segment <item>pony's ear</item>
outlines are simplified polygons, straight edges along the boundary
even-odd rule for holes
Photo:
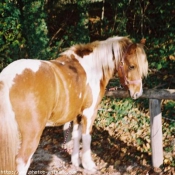
[[[128,53],[129,55],[135,53],[137,46],[138,45],[134,43],[130,45],[128,49]]]
[[[145,45],[146,41],[145,37],[144,39],[143,37],[140,42],[140,44],[141,44]]]

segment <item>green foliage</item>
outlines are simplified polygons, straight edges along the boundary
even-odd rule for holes
[[[44,1],[21,0],[15,1],[16,0],[11,1],[5,0],[0,3],[0,69],[1,69],[11,62],[15,60],[20,58],[25,57],[44,59],[48,59],[48,53],[50,49],[48,45],[49,38],[47,36],[48,31],[47,30],[47,26],[45,21],[46,15],[44,9]]]
[[[175,101],[169,100],[164,102],[163,111],[163,116],[167,118],[171,118],[169,119],[175,120]],[[173,128],[175,125],[174,121],[172,122]]]
[[[77,13],[75,16],[77,21],[74,23],[70,25],[66,26],[66,32],[64,36],[63,35],[64,41],[64,42],[62,47],[69,47],[75,44],[86,43],[90,42],[89,33],[89,27],[88,29],[89,21],[89,16],[88,12],[89,4],[87,0],[79,0],[76,5],[77,6],[72,6]],[[72,19],[72,15],[73,15],[72,13],[71,17]]]
[[[145,36],[149,42],[147,46],[148,46],[149,49],[147,51],[151,65],[150,63],[150,68],[154,68],[158,70],[163,70],[169,68],[170,62],[172,61],[167,58],[171,55],[175,55],[174,44],[175,46],[175,40],[172,39],[175,37],[175,28],[173,27],[175,24],[174,15],[175,11],[174,10],[175,2],[173,1],[168,1],[165,3],[161,3],[158,1],[152,1],[150,4],[149,0],[147,3],[148,5],[147,9],[144,14],[146,16],[144,17],[145,23]],[[171,69],[169,71],[173,71],[175,70]]]
[[[86,43],[90,41],[89,34],[89,27],[88,29],[89,22],[89,18],[88,20],[89,15],[88,13],[89,1],[87,0],[81,0],[77,1],[77,8],[79,15],[79,19],[78,23],[76,27],[75,35],[75,39],[76,43]]]
[[[175,41],[173,40],[175,31],[174,27],[175,23],[174,16],[175,12],[174,10],[175,2],[169,0],[165,3],[160,3],[158,0],[154,1],[139,1],[141,0],[131,1],[123,0],[117,1],[113,0],[109,1],[92,3],[88,0],[81,0],[74,4],[69,4],[65,2],[53,0],[54,1],[28,0],[17,0],[9,1],[5,0],[0,3],[0,46],[1,64],[3,66],[14,60],[22,57],[26,57],[44,59],[48,59],[55,58],[62,49],[77,43],[85,43],[97,39],[104,39],[113,35],[128,35],[138,42],[144,36],[147,40],[147,50],[148,58],[150,61],[150,68],[160,70],[169,68],[169,60],[166,59],[171,55],[174,55],[174,47]],[[174,66],[174,61],[170,65]],[[148,85],[150,80],[148,78]]]
[[[44,59],[48,59],[47,51],[49,50],[48,45],[49,39],[47,35],[48,33],[48,31],[46,23],[46,15],[44,9],[44,1],[36,0],[35,1],[31,0],[22,0],[21,17],[22,31],[24,38],[25,36],[26,41],[27,57],[34,58]]]
[[[121,100],[122,99],[116,99],[104,98],[101,104],[102,108],[102,110],[99,110],[99,114],[101,117],[98,122],[98,119],[96,120],[97,124],[103,120],[105,124],[105,125],[109,125],[113,122],[117,123],[120,119],[121,120],[124,122],[126,122],[127,121],[123,120],[125,116],[134,116],[137,118],[143,117],[141,116],[145,114],[143,114],[139,112],[140,103],[137,99],[137,101],[134,101],[131,99],[130,98]],[[146,118],[142,118],[140,122],[138,123],[142,124],[144,124],[144,122],[149,122],[145,120],[147,119]],[[104,116],[104,119],[101,118],[103,118]]]
[[[109,132],[111,136],[119,137],[121,140],[129,146],[131,145],[136,147],[139,151],[151,154],[150,145],[150,118],[147,112],[146,111],[141,111],[138,104],[141,102],[137,101],[139,100],[135,101],[131,99],[118,99],[104,98],[101,104],[101,110],[99,110],[97,119],[96,119],[95,123],[97,127],[103,128]]]
[[[0,69],[1,69],[11,62],[15,59],[19,58],[20,54],[20,45],[24,43],[24,41],[22,37],[21,36],[21,24],[20,26],[19,20],[20,12],[16,5],[17,4],[12,1],[1,1],[0,4]]]

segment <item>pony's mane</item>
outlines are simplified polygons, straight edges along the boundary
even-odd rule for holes
[[[141,44],[137,44],[136,51],[136,56],[138,64],[139,66],[140,64],[139,69],[140,73],[142,76],[143,77],[147,77],[148,71],[148,63],[147,59],[146,54],[143,47],[145,45]]]
[[[94,71],[94,74],[100,73],[102,72],[105,76],[111,76],[114,72],[114,70],[118,68],[119,63],[123,58],[128,46],[132,44],[132,41],[127,37],[111,37],[106,40],[102,41],[96,41],[91,43],[85,44],[81,44],[75,45],[71,47],[60,55],[66,55],[70,57],[73,55],[75,56],[73,58],[79,59],[78,60],[83,63],[82,59],[84,59],[88,60],[88,63],[84,61],[84,65],[85,64],[88,64],[93,63],[91,64],[92,74]],[[137,57],[136,55],[139,65],[143,65],[142,67],[140,66],[140,71],[143,76],[146,76],[147,72],[146,66],[144,66],[143,62],[146,64],[146,58],[144,58],[140,59],[140,55],[142,57],[146,56],[146,55],[143,49],[140,44],[137,44],[137,50],[136,48]],[[98,76],[102,76],[104,75],[100,75]]]

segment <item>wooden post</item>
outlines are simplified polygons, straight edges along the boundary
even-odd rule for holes
[[[151,141],[152,157],[152,161],[153,167],[155,167],[159,168],[163,163],[163,152],[162,135],[162,122],[161,105],[161,100],[155,99],[150,99],[149,102],[149,106],[151,121]]]

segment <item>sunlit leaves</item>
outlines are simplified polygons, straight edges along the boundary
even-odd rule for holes
[[[151,153],[150,129],[150,117],[148,111],[148,106],[146,105],[142,108],[143,103],[140,103],[141,100],[134,101],[130,99],[124,99],[122,100],[118,99],[114,99],[104,98],[101,105],[96,121],[96,126],[101,127],[108,132],[111,137],[119,139],[123,142],[127,144],[128,147],[132,145],[136,148],[138,153],[147,153],[150,157]],[[164,154],[169,156],[164,156],[164,162],[167,167],[175,165],[175,159],[173,158],[175,155],[175,122],[170,120],[162,119],[163,137],[163,144]],[[166,99],[162,105],[163,117],[174,119],[175,103]],[[148,160],[144,160],[147,162],[148,164]],[[122,153],[124,157],[124,154]],[[142,159],[139,160],[142,161]]]

